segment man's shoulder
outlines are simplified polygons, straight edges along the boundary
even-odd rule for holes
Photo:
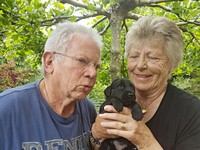
[[[8,89],[0,93],[0,100],[1,106],[0,104],[0,109],[3,109],[4,107],[11,108],[12,106],[13,105],[19,103],[21,101],[25,100],[29,98],[34,94],[36,93],[33,91],[37,91],[37,86],[39,81],[35,81],[35,82],[30,83],[20,86],[13,88]]]
[[[6,96],[8,96],[14,94],[21,93],[22,91],[22,93],[28,90],[30,90],[36,87],[36,85],[38,81],[36,81],[34,82],[28,83],[24,85],[15,87],[13,88],[6,89],[6,90],[0,93],[0,99],[1,99]]]

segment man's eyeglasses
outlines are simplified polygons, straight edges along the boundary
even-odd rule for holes
[[[57,52],[53,52],[53,54],[55,54],[62,55],[62,56],[70,58],[76,62],[76,63],[79,67],[84,69],[87,68],[91,67],[93,65],[94,66],[96,70],[100,67],[100,64],[89,61],[85,58],[78,58],[74,56],[70,56],[62,53]]]

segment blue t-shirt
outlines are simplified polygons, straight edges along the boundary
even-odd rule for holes
[[[76,109],[74,113],[68,118],[64,118],[55,113],[43,98],[39,89],[39,84],[40,80],[35,82],[19,87],[7,90],[1,93],[0,94],[0,150],[85,150],[89,149],[89,132],[93,123],[94,123],[96,116],[96,111],[94,106],[91,101],[87,97],[85,100],[77,101],[76,104]]]

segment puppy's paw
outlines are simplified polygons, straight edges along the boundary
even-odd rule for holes
[[[132,116],[135,120],[140,121],[138,120],[142,120],[143,116],[143,114],[140,106],[136,103],[133,107],[132,110]]]
[[[123,104],[120,102],[115,101],[117,102],[113,103],[113,106],[117,112],[121,112],[123,109]]]

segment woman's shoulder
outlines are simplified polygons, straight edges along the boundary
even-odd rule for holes
[[[181,89],[176,86],[173,85],[169,83],[167,89],[166,95],[171,96],[173,98],[177,98],[179,100],[187,100],[185,101],[189,100],[190,102],[193,101],[197,101],[195,102],[200,103],[200,99],[197,97]]]
[[[165,102],[169,105],[173,107],[176,107],[174,108],[178,110],[176,111],[186,110],[184,111],[188,110],[186,111],[192,110],[190,111],[195,111],[199,110],[199,114],[200,112],[200,99],[197,97],[177,87],[169,83],[168,86],[164,99]]]

